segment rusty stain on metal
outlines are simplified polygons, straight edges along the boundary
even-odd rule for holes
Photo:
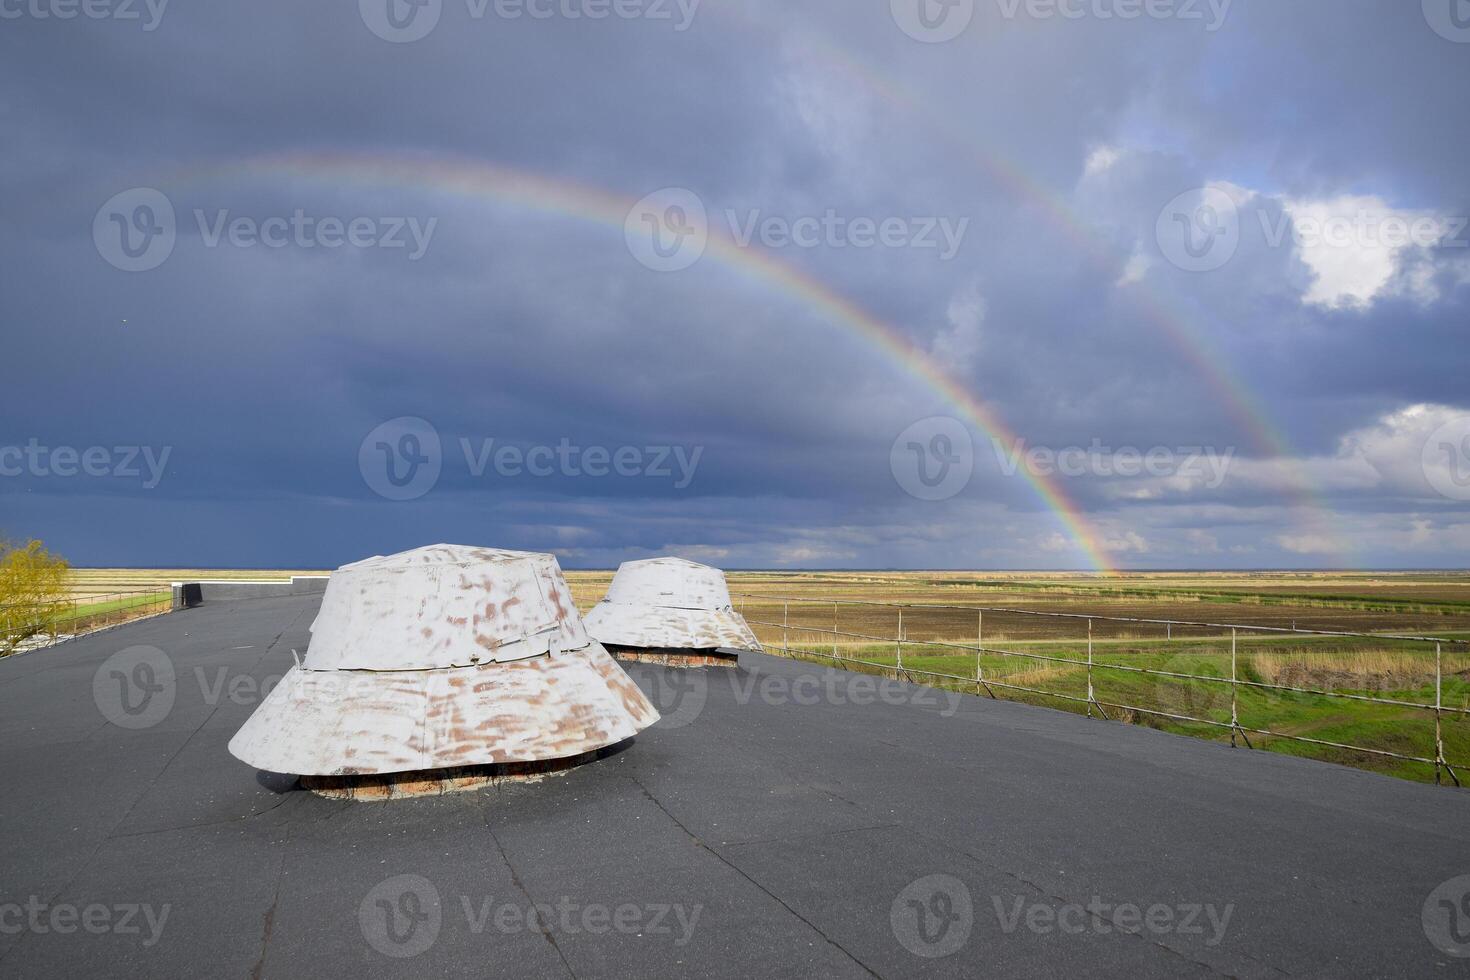
[[[303,663],[290,670],[231,741],[230,752],[243,761],[269,771],[315,776],[411,773],[457,767],[538,763],[585,755],[626,740],[658,720],[658,712],[600,644],[591,638],[565,596],[569,594],[556,558],[551,555],[440,545],[344,566],[330,580]]]
[[[563,774],[578,766],[607,757],[619,751],[625,746],[626,742],[571,757],[540,762],[518,762],[493,765],[454,767],[426,771],[350,776],[302,776],[300,785],[316,794],[330,798],[363,801],[373,801],[445,795],[513,783],[539,782],[549,777]]]
[[[594,639],[611,647],[619,657],[683,666],[731,662],[731,655],[743,650],[761,652],[761,646],[743,618],[734,611],[723,571],[679,558],[660,558],[622,563],[604,599],[585,616],[587,630]]]
[[[633,662],[650,663],[668,667],[738,667],[738,655],[734,653],[725,653],[718,650],[667,650],[618,646],[609,644],[606,649],[619,662]]]

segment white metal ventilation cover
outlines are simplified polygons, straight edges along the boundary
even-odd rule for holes
[[[658,721],[658,713],[624,671],[586,632],[554,555],[438,545],[346,565],[331,576],[303,663],[291,669],[229,743],[231,754],[260,769],[302,775],[357,775],[566,758],[615,744]]]
[[[761,652],[760,644],[742,617],[734,611],[723,571],[676,557],[624,562],[617,571],[605,597],[585,618],[587,632],[600,643],[647,649],[743,650]]]

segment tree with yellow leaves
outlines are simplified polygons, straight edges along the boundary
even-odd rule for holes
[[[49,631],[67,593],[68,563],[61,557],[51,554],[39,540],[31,540],[23,546],[0,540],[0,657],[10,656],[24,641]]]

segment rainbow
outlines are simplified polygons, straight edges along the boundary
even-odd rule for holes
[[[298,179],[400,186],[523,207],[624,229],[626,220],[639,201],[598,188],[478,161],[419,158],[364,157],[334,154],[291,155],[259,157],[222,167],[189,171],[191,181],[238,174],[250,177],[274,174]],[[1014,445],[1020,439],[991,408],[968,391],[930,355],[902,333],[820,281],[756,248],[744,247],[711,222],[705,254],[728,267],[779,290],[859,336],[944,399],[970,423],[995,440]],[[1118,570],[1108,556],[1108,545],[1056,478],[1034,474],[1025,466],[1017,468],[1097,572],[1112,573]]]
[[[916,121],[966,155],[1007,190],[1031,204],[1075,245],[1094,267],[1110,273],[1116,270],[1115,260],[1083,218],[1061,197],[1033,178],[1025,169],[993,151],[917,97],[906,85],[857,59],[851,53],[813,32],[793,32],[802,44],[802,64],[820,63],[846,76],[898,112],[907,121]],[[1284,434],[1272,424],[1266,411],[1244,382],[1230,371],[1228,363],[1208,336],[1146,289],[1138,288],[1128,291],[1138,312],[1206,384],[1237,426],[1244,431],[1261,454],[1284,462],[1297,456]],[[1360,566],[1355,546],[1335,528],[1329,503],[1317,493],[1313,482],[1299,464],[1285,471],[1292,505],[1302,523],[1312,526],[1346,566]],[[712,9],[729,22],[746,29],[770,33],[776,29],[750,17],[747,5],[723,5]]]

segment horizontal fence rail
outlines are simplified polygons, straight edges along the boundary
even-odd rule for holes
[[[60,637],[78,635],[125,622],[170,611],[172,607],[172,595],[170,590],[151,590],[142,592],[122,592],[72,597],[62,600],[32,604],[28,603],[0,605],[0,657],[16,652],[22,643],[48,645]]]
[[[791,656],[790,633],[831,637],[830,653],[822,643],[798,644],[796,654],[892,672],[899,678],[928,677],[974,687],[994,698],[996,689],[1085,705],[1090,718],[1095,710],[1105,720],[1109,709],[1229,730],[1233,747],[1239,739],[1252,748],[1250,734],[1433,766],[1436,784],[1447,774],[1457,787],[1460,783],[1456,769],[1470,769],[1470,764],[1446,759],[1443,738],[1443,717],[1470,718],[1470,708],[1443,703],[1444,647],[1470,649],[1470,640],[1394,633],[1371,633],[1043,611],[1005,607],[789,596],[739,592],[732,594],[749,625],[782,631],[781,652]],[[1239,676],[1239,641],[1240,633],[1311,636],[1434,645],[1433,702],[1259,681]],[[1238,694],[1242,689],[1408,708],[1434,715],[1433,755],[1420,755],[1256,727],[1241,723]],[[1192,636],[1190,641],[1229,639],[1230,677],[1096,661],[1094,654],[1094,626],[1098,623],[1157,626],[1166,630],[1165,638],[1173,641],[1175,628],[1213,631],[1213,636]],[[1228,687],[1230,694],[1230,721],[1226,721],[1104,699],[1098,693],[1095,674],[1103,670]],[[1086,644],[1086,657],[1027,652],[985,644],[985,615],[1074,621],[1086,624],[1086,639],[1047,638],[1044,642]],[[985,671],[982,655],[1078,668],[1085,672],[1086,696],[1011,683]],[[975,616],[975,642],[915,637],[904,632],[904,612],[942,611]],[[904,647],[949,650],[975,657],[975,673],[970,676],[904,666]],[[890,610],[896,614],[897,634],[882,635],[841,628],[838,612],[846,606]],[[843,656],[838,649],[839,638],[894,646],[894,663]],[[831,626],[791,622],[793,604],[832,609]],[[752,618],[748,609],[753,603],[781,607],[781,622]]]

